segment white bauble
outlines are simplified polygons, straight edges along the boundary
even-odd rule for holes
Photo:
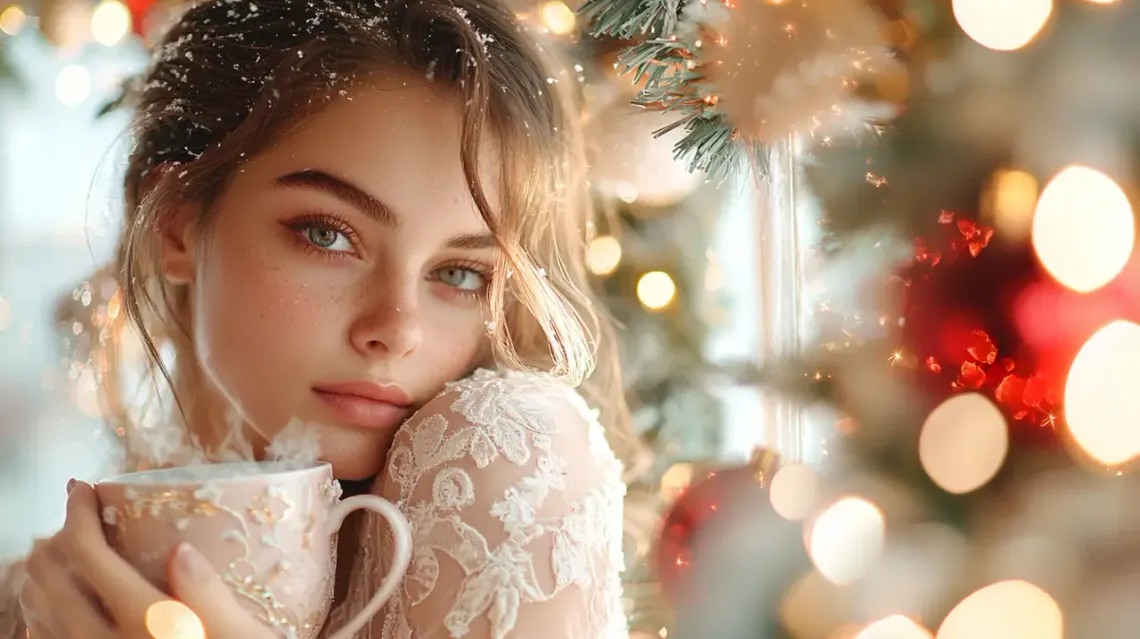
[[[701,181],[700,175],[691,173],[684,162],[673,158],[673,147],[684,134],[684,127],[679,127],[660,137],[654,137],[653,132],[675,121],[677,116],[643,109],[619,100],[601,110],[587,127],[591,147],[590,178],[596,189],[603,195],[653,207],[663,207],[675,204],[690,194]]]
[[[744,134],[769,143],[791,133],[830,133],[834,131],[859,129],[874,113],[851,96],[857,79],[897,65],[884,43],[885,18],[862,0],[739,0],[731,9],[711,3],[697,18],[717,35],[703,42],[699,54],[720,107],[735,127]]]

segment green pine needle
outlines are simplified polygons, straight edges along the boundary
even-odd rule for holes
[[[674,158],[686,162],[689,172],[702,171],[714,183],[719,184],[750,164],[757,178],[767,175],[763,146],[757,141],[744,139],[722,113],[705,102],[702,88],[705,78],[700,66],[695,64],[691,44],[677,35],[679,17],[686,0],[588,0],[580,11],[591,21],[591,32],[596,35],[607,35],[629,39],[650,37],[636,42],[622,52],[615,66],[620,75],[631,74],[633,84],[642,87],[632,104],[651,110],[680,114],[681,118],[653,133],[657,138],[683,126],[687,134],[674,145]]]
[[[682,0],[588,0],[580,9],[581,14],[589,19],[591,23],[590,33],[595,36],[609,36],[624,39],[629,39],[641,36],[671,34],[675,32],[682,5]]]

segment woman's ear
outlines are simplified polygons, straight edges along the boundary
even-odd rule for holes
[[[160,258],[163,277],[170,285],[186,285],[193,282],[195,272],[196,228],[193,207],[187,205],[178,207],[171,224],[163,225],[160,239]]]
[[[179,204],[165,214],[173,216],[167,223],[160,224],[159,250],[162,274],[167,283],[177,285],[186,285],[193,281],[195,270],[195,254],[196,206],[185,204]],[[152,169],[144,176],[140,185],[140,199],[145,200],[169,172],[172,167],[164,165]]]

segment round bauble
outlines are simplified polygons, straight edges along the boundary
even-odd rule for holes
[[[698,549],[702,536],[706,535],[717,520],[730,516],[733,510],[750,506],[771,509],[767,492],[778,462],[774,454],[761,450],[748,464],[716,468],[695,466],[691,482],[677,497],[664,517],[653,555],[654,572],[666,596],[674,602],[684,601],[692,580],[695,562],[699,562]]]
[[[823,134],[863,128],[868,119],[889,116],[893,110],[885,105],[871,105],[856,100],[853,93],[857,83],[868,76],[885,73],[897,65],[884,43],[885,18],[863,0],[747,0],[725,8],[723,4],[709,3],[708,17],[702,19],[715,36],[704,40],[698,55],[707,74],[716,106],[723,110],[740,133],[769,143],[794,132]]]
[[[675,121],[676,116],[647,111],[620,101],[602,109],[589,124],[588,129],[593,146],[590,167],[590,178],[596,189],[604,196],[652,207],[664,207],[676,204],[690,194],[699,184],[701,177],[689,171],[684,163],[673,158],[673,147],[684,134],[684,126],[656,138],[653,133]]]

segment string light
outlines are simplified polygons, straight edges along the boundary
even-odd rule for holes
[[[779,515],[791,521],[803,520],[814,513],[820,496],[820,478],[811,467],[805,464],[790,464],[780,468],[772,479],[769,496],[774,509]]]
[[[1119,185],[1102,172],[1081,165],[1069,165],[1053,177],[1043,191],[1038,202],[1032,225],[1032,245],[1043,266],[1063,285],[1078,292],[1089,292],[1107,284],[1122,270],[1130,258],[1134,244],[1135,224],[1131,207],[1127,197]]]
[[[1062,639],[1063,617],[1059,607],[1050,595],[1035,585],[1020,579],[995,583],[983,588],[966,597],[946,616],[937,633],[937,639]]]
[[[622,250],[620,242],[613,236],[604,235],[597,237],[590,242],[587,254],[587,265],[591,272],[601,276],[608,275],[614,272],[620,263],[622,256]]]
[[[930,631],[904,615],[892,615],[867,625],[853,639],[932,639]]]
[[[988,223],[992,224],[1001,236],[1012,242],[1018,242],[1029,238],[1039,186],[1035,177],[1028,172],[1014,169],[1004,169],[995,172],[987,188],[982,205],[982,211]]]
[[[1066,380],[1064,395],[1064,412],[1068,428],[1077,445],[1096,460],[1109,465],[1120,464],[1140,455],[1140,404],[1134,399],[1139,386],[1135,373],[1136,362],[1140,360],[1140,326],[1127,321],[1114,321],[1103,327],[1089,338],[1075,357]]]
[[[146,612],[145,623],[147,630],[154,639],[205,639],[206,635],[202,622],[196,614],[183,603],[172,600],[163,600],[149,606]]]
[[[851,583],[862,577],[878,559],[882,551],[885,526],[883,514],[875,505],[862,498],[848,497],[835,502],[816,519],[811,528],[809,536],[809,552],[812,561],[819,573],[829,581],[838,585]]]
[[[0,11],[0,31],[8,35],[15,35],[21,31],[27,22],[27,13],[18,5],[11,5]]]
[[[672,278],[666,273],[662,271],[652,271],[643,274],[637,282],[636,291],[638,299],[646,309],[653,311],[664,309],[672,303],[676,293],[676,286]]]
[[[558,0],[553,0],[543,4],[540,10],[541,19],[543,23],[550,32],[559,35],[565,35],[573,32],[576,25],[576,18],[575,14],[565,3]]]
[[[1009,447],[1007,424],[1001,412],[986,396],[975,393],[953,396],[941,404],[926,419],[919,438],[919,455],[923,468],[934,482],[948,492],[955,494],[968,493],[984,485],[997,473],[1005,459]]]
[[[91,21],[92,36],[97,42],[106,46],[112,46],[120,42],[130,33],[133,20],[130,12],[126,5],[118,0],[103,0],[96,7],[92,14]]]
[[[1000,51],[1010,51],[1022,48],[1031,42],[1043,28],[1053,11],[1053,0],[953,0],[952,5],[954,16],[959,25],[968,36],[985,47]]]

